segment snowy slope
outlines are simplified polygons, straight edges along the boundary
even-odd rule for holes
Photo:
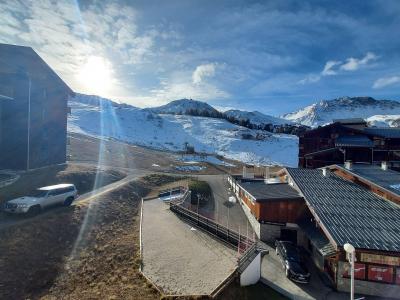
[[[223,119],[189,116],[183,115],[156,114],[149,111],[127,106],[116,106],[111,102],[105,102],[100,105],[94,105],[78,102],[72,98],[69,104],[72,113],[68,120],[68,131],[77,132],[95,136],[108,137],[140,145],[161,149],[176,151],[183,150],[185,142],[193,145],[196,151],[222,155],[228,158],[254,164],[279,164],[291,166],[297,165],[298,143],[297,136],[271,134],[242,127],[232,124]]]
[[[249,120],[251,124],[258,125],[262,125],[271,124],[276,125],[291,124],[292,122],[288,120],[268,115],[266,115],[257,111],[249,112],[250,111],[233,110],[229,110],[224,112],[225,116],[232,117],[238,120],[244,120],[248,119]]]
[[[314,127],[326,124],[331,123],[333,119],[350,118],[368,118],[375,115],[385,115],[400,114],[400,102],[389,100],[379,100],[369,97],[343,97],[338,99],[328,100],[323,100],[301,109],[295,112],[283,115],[282,118],[305,125]]]
[[[383,127],[400,127],[400,115],[376,115],[366,119],[368,123],[370,126]]]
[[[190,99],[181,99],[172,101],[165,105],[157,107],[149,108],[144,109],[153,113],[164,114],[187,114],[191,110],[196,110],[200,113],[208,112],[210,114],[214,114],[219,112],[207,103]]]

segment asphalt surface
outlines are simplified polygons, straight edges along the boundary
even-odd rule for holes
[[[210,185],[213,195],[213,202],[200,210],[200,213],[205,212],[205,215],[212,213],[215,221],[234,230],[250,237],[253,233],[253,230],[240,205],[239,202],[233,203],[228,201],[229,197],[234,195],[229,188],[226,175],[201,175],[197,176],[199,180],[204,180]]]

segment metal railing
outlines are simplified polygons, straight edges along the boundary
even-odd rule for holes
[[[172,202],[170,202],[170,210],[177,214],[181,217],[187,220],[200,229],[216,237],[230,245],[235,247],[240,247],[246,250],[254,244],[253,240],[230,229],[223,225],[218,223],[211,219],[207,218],[180,205]]]

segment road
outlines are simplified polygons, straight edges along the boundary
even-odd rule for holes
[[[135,180],[152,172],[138,169],[129,169],[129,174],[125,177],[117,181],[94,190],[84,194],[80,195],[72,204],[72,206],[79,205],[87,203],[100,196],[104,194],[112,191],[131,181]],[[63,207],[57,207],[55,208],[47,209],[37,216],[29,218],[22,216],[4,216],[4,215],[0,217],[0,230],[3,230],[9,227],[16,225],[20,225],[25,223],[30,222],[36,218],[40,218],[50,213],[53,213],[58,210],[63,209]]]
[[[233,204],[228,201],[229,197],[234,195],[230,190],[227,182],[226,175],[199,175],[197,179],[206,181],[210,186],[212,190],[213,194],[213,203],[212,203],[203,209],[207,213],[214,212],[214,219],[221,224],[227,226],[232,229],[242,234],[252,236],[253,230],[238,201]]]

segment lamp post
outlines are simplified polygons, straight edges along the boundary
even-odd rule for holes
[[[353,300],[354,300],[354,272],[355,254],[355,247],[348,243],[347,242],[344,246],[344,250],[345,250],[347,254],[347,258],[350,264],[351,268],[351,289],[350,294],[351,292],[350,299]]]

